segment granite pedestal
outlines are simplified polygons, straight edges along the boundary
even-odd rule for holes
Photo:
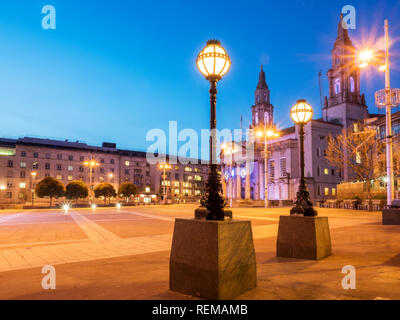
[[[331,255],[331,240],[328,219],[327,217],[293,216],[280,216],[277,243],[277,256],[302,259],[319,260]]]
[[[170,260],[170,290],[206,299],[219,300],[232,299],[255,287],[256,287],[256,260],[250,221],[216,221],[180,219],[176,219],[175,223]]]
[[[390,208],[388,209],[384,209],[382,212],[382,224],[385,225],[400,225],[400,208]]]

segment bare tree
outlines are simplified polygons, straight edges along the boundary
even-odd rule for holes
[[[396,136],[398,137],[393,138],[393,154],[392,152],[393,160],[393,174],[395,178],[400,176],[400,136]],[[387,173],[386,160],[386,154],[387,153],[383,152],[379,155],[378,162],[378,166],[376,167],[375,174],[376,177],[386,177]]]
[[[325,157],[328,163],[344,172],[345,167],[349,174],[348,180],[356,180],[365,182],[369,200],[371,201],[371,182],[375,177],[380,157],[384,150],[384,144],[376,138],[376,130],[365,126],[361,123],[355,123],[347,129],[343,129],[341,134],[335,137],[331,135],[327,137],[327,147]]]

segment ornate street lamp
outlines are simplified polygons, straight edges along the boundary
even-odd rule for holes
[[[162,199],[163,203],[165,203],[167,194],[166,195],[167,190],[166,181],[166,170],[173,168],[168,164],[161,164],[160,163],[159,168],[163,170],[163,192]]]
[[[93,171],[95,167],[99,166],[99,163],[92,158],[91,160],[87,161],[84,162],[84,165],[89,167],[89,200],[91,204],[93,201]]]
[[[37,176],[38,175],[37,172],[33,171],[34,172],[31,172],[30,186],[31,188],[31,196],[32,208],[34,205],[34,195],[35,191],[34,193],[33,178],[34,180]]]
[[[264,207],[267,208],[268,206],[268,144],[271,140],[271,139],[279,137],[279,133],[276,132],[276,128],[273,126],[268,127],[264,125],[264,126],[256,131],[256,136],[259,138],[264,138]]]
[[[391,88],[390,81],[390,76],[389,45],[390,47],[389,39],[388,22],[386,19],[384,23],[385,37],[385,51],[379,51],[375,52],[368,49],[360,51],[358,55],[359,65],[360,68],[365,68],[370,65],[374,65],[381,71],[385,72],[385,89],[380,90],[375,93],[375,100],[377,107],[386,109],[386,156],[387,178],[387,205],[391,207],[394,196],[394,185],[393,162],[393,150],[392,131],[391,108],[400,105],[400,89]]]
[[[292,215],[297,214],[301,214],[305,216],[317,216],[317,211],[313,208],[312,203],[310,199],[310,194],[307,188],[305,178],[304,145],[304,127],[311,119],[313,115],[313,110],[311,106],[304,100],[298,100],[296,104],[292,108],[290,112],[291,117],[295,124],[299,124],[299,130],[300,162],[300,168],[301,174],[299,188],[297,194],[297,199],[294,206],[289,213]]]
[[[231,63],[230,59],[224,48],[221,45],[220,41],[216,40],[208,40],[206,46],[198,55],[196,63],[199,70],[210,83],[210,107],[211,111],[210,122],[210,156],[209,173],[206,188],[206,197],[202,204],[207,208],[208,212],[206,218],[208,220],[224,220],[224,201],[220,193],[221,191],[221,185],[220,176],[218,172],[218,165],[216,162],[216,108],[217,83],[229,71]]]

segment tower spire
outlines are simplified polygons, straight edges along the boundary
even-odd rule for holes
[[[268,89],[268,86],[265,79],[265,72],[263,71],[263,67],[261,64],[261,69],[259,75],[259,80],[258,82],[257,89]]]
[[[337,30],[337,38],[335,44],[335,45],[339,43],[345,44],[348,45],[352,45],[352,43],[350,39],[348,34],[348,30],[345,28],[343,28],[343,14],[341,14],[340,17],[340,19]]]

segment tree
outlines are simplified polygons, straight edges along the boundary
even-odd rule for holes
[[[67,199],[75,199],[77,202],[79,198],[86,198],[88,195],[88,188],[84,182],[82,181],[71,181],[66,187],[66,195]]]
[[[116,197],[116,192],[113,186],[109,183],[100,183],[94,190],[95,198],[104,197],[104,202],[106,205],[106,202],[107,198]]]
[[[123,197],[127,199],[125,200],[128,201],[128,198],[137,194],[138,190],[136,186],[132,183],[128,182],[121,184],[118,191],[118,195]]]
[[[393,174],[396,182],[396,178],[400,176],[400,137],[394,137],[393,140],[393,150],[392,154],[393,162]],[[382,178],[387,176],[386,157],[386,152],[382,152],[379,156],[379,164],[376,170],[376,176]]]
[[[46,177],[37,184],[35,189],[35,193],[39,198],[49,197],[50,201],[50,208],[52,204],[52,199],[64,196],[66,191],[64,185],[59,181],[51,177]]]
[[[325,152],[325,158],[329,164],[339,169],[343,172],[346,168],[350,174],[349,175],[349,180],[356,180],[365,182],[369,200],[371,201],[371,180],[373,180],[376,174],[376,170],[378,166],[380,157],[384,149],[384,144],[376,139],[376,130],[366,127],[361,123],[356,123],[347,129],[343,129],[341,134],[335,137],[329,135],[327,139],[327,148]]]

